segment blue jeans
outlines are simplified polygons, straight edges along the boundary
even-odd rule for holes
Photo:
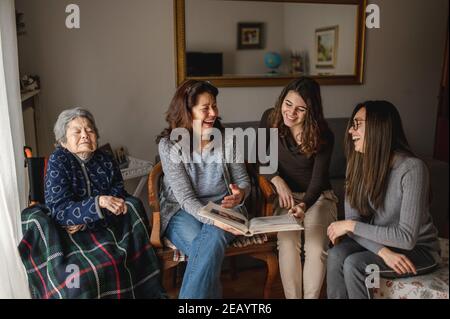
[[[222,289],[220,281],[221,270],[226,248],[230,242],[234,239],[234,235],[215,226],[207,224],[203,224],[194,217],[183,210],[179,210],[171,219],[166,229],[165,236],[179,249],[188,256],[188,260],[179,296],[180,299],[197,299],[222,298]]]

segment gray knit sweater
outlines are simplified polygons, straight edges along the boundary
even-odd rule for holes
[[[220,158],[216,158],[208,152],[204,152],[201,156],[197,153],[193,153],[199,163],[186,163],[180,155],[176,155],[172,148],[175,144],[167,138],[162,138],[159,143],[159,153],[164,174],[164,178],[161,186],[160,195],[161,233],[163,235],[172,216],[181,208],[201,222],[211,224],[211,221],[198,215],[200,209],[210,201],[220,204],[221,200],[228,195],[228,184],[233,183],[245,191],[245,195],[248,196],[250,192],[250,181],[244,163],[221,163],[222,153],[217,152],[215,156]],[[226,173],[224,175],[224,170],[227,170],[230,176]],[[175,162],[173,156],[177,157]]]
[[[346,200],[345,205],[345,213],[346,219],[352,219],[357,221],[353,232],[350,236],[362,246],[376,254],[383,247],[392,247],[411,251],[417,244],[426,247],[433,255],[440,250],[437,236],[438,232],[433,223],[429,210],[429,174],[425,163],[420,159],[397,154],[390,173],[383,207],[375,210],[371,219],[367,224],[356,210],[351,207]]]

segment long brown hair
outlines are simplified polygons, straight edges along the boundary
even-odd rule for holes
[[[327,123],[324,118],[320,88],[319,84],[314,80],[308,77],[300,77],[300,78],[291,82],[284,88],[279,97],[273,110],[269,116],[268,120],[269,124],[272,128],[278,128],[280,136],[288,139],[291,135],[289,128],[284,123],[282,113],[282,105],[287,94],[291,91],[293,91],[300,95],[307,105],[306,113],[301,136],[299,148],[302,153],[309,157],[318,152],[322,145],[326,143],[326,141],[323,137],[325,132],[329,131]]]
[[[346,197],[352,207],[359,211],[362,216],[369,216],[373,213],[370,208],[369,200],[375,209],[382,207],[385,196],[388,181],[388,177],[391,167],[394,153],[402,153],[409,156],[416,157],[411,150],[403,129],[401,118],[395,106],[389,102],[385,101],[367,101],[356,106],[348,123],[345,140],[345,150],[347,159],[346,182]],[[366,112],[364,140],[364,153],[360,153],[355,151],[351,135],[348,132],[353,124],[354,115],[362,108],[366,108]]]
[[[216,99],[218,93],[218,89],[210,83],[205,81],[191,80],[186,80],[178,87],[172,99],[167,112],[166,113],[166,122],[170,125],[162,131],[156,138],[156,143],[158,143],[162,138],[169,137],[173,129],[178,128],[183,128],[188,129],[192,137],[192,128],[193,122],[192,113],[192,109],[198,102],[198,96],[204,93],[208,93]],[[224,129],[218,117],[214,123],[214,127],[220,129]]]

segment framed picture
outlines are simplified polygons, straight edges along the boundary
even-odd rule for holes
[[[336,64],[337,53],[338,35],[338,26],[333,26],[329,27],[316,29],[315,33],[316,63],[316,68],[334,68]]]
[[[238,49],[263,49],[264,44],[263,43],[264,39],[263,28],[263,23],[238,23],[237,46]]]

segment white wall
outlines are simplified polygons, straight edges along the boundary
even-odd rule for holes
[[[365,73],[363,85],[347,86],[322,86],[322,93],[325,117],[348,117],[356,104],[369,99],[386,99],[395,104],[400,111],[407,136],[413,149],[420,155],[432,156],[433,152],[437,105],[437,98],[441,74],[447,25],[449,0],[376,0],[367,3],[379,4],[381,11],[381,28],[368,30],[366,34]],[[270,87],[268,88],[222,88],[220,101],[222,115],[226,121],[244,121],[259,118],[264,109],[274,104],[281,88]]]
[[[65,108],[75,105],[90,107],[97,119],[103,142],[110,142],[112,146],[127,145],[129,152],[135,156],[152,160],[156,152],[154,138],[165,125],[164,115],[175,88],[173,5],[170,0],[73,0],[69,1],[55,0],[17,0],[17,8],[24,12],[28,35],[19,39],[21,72],[40,74],[42,83],[41,105],[42,109],[41,146],[48,154],[52,149],[52,126],[58,114]],[[386,99],[392,101],[400,110],[408,138],[416,151],[423,155],[432,155],[438,91],[447,25],[448,0],[379,0],[370,2],[381,6],[381,29],[367,30],[365,80],[362,86],[324,86],[322,90],[325,117],[347,117],[358,102],[370,99]],[[258,120],[265,109],[273,105],[282,88],[276,87],[261,87],[257,88],[221,88],[218,101],[222,118],[227,122]],[[64,8],[67,3],[79,3],[81,10],[81,30],[67,30],[64,26],[65,15]]]
[[[296,4],[290,3],[285,5],[285,46],[294,51],[308,51],[310,62],[309,74],[314,75],[324,72],[340,75],[351,75],[355,74],[355,58],[356,50],[355,46],[356,42],[357,6],[353,5],[308,4]],[[338,26],[338,33],[336,63],[334,68],[316,68],[316,54],[315,29]]]
[[[354,74],[355,62],[356,25],[357,5],[351,5],[257,2],[244,1],[240,2],[232,1],[186,0],[186,45],[187,51],[213,52],[223,52],[223,74],[266,74],[268,70],[264,63],[264,53],[272,51],[282,54],[282,64],[278,71],[282,73],[290,73],[290,52],[308,50],[311,62],[315,62],[315,29],[336,25],[339,26],[336,64],[334,68],[317,69],[315,63],[311,63],[310,73],[315,75],[325,72],[333,74]],[[263,22],[265,26],[265,44],[263,49],[249,50],[238,50],[236,46],[237,26],[239,22]]]
[[[310,74],[316,75],[325,72],[333,74],[346,75],[354,74],[357,5],[312,4],[292,3],[249,2],[198,0],[186,0],[186,43],[187,51],[214,52],[223,52],[223,68],[224,74],[264,74],[269,71],[264,62],[264,56],[266,52],[274,51],[281,54],[283,62],[278,71],[282,73],[290,73],[290,52],[308,50],[311,62],[315,62],[315,29],[336,25],[339,26],[336,64],[334,68],[316,69],[315,63],[311,63]],[[237,50],[237,26],[239,22],[263,22],[265,26],[265,44],[263,49]]]
[[[52,127],[58,115],[63,109],[75,106],[82,106],[88,108],[93,112],[100,130],[101,142],[110,142],[113,147],[125,145],[133,156],[151,160],[156,151],[154,137],[162,129],[165,111],[175,87],[174,44],[174,37],[172,3],[166,0],[134,0],[130,1],[112,0],[48,0],[38,1],[20,0],[15,4],[18,10],[25,13],[24,21],[26,25],[27,35],[19,37],[20,63],[22,73],[40,74],[43,93],[40,97],[41,117],[41,148],[48,154],[52,149],[53,138]],[[80,6],[81,16],[81,28],[77,30],[65,28],[65,6],[70,3],[75,3]]]
[[[264,64],[264,53],[272,51],[280,52],[280,48],[284,48],[284,13],[283,6],[278,3],[265,2],[265,3],[225,1],[197,0],[186,0],[186,43],[187,51],[218,52],[223,52],[223,74],[264,74],[270,70]],[[239,22],[264,22],[265,43],[263,49],[255,49],[237,50],[237,26]]]

